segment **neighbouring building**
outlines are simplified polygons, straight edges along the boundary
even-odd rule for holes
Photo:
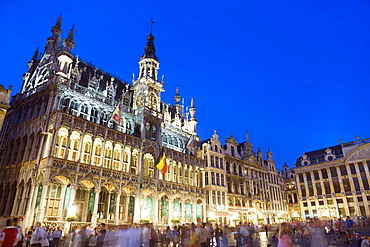
[[[296,160],[294,171],[298,190],[298,199],[301,211],[300,214],[302,220],[314,217],[327,218],[336,218],[348,216],[354,217],[365,216],[370,217],[370,191],[369,186],[370,172],[370,139],[366,139],[360,140],[358,137],[356,141],[345,143],[309,152],[305,152],[301,157]]]
[[[208,193],[206,200],[208,215],[218,222],[237,224],[245,221],[257,224],[274,223],[285,220],[287,214],[286,199],[283,188],[284,181],[281,175],[276,168],[272,153],[269,149],[265,160],[262,152],[258,147],[257,152],[252,151],[253,146],[249,139],[248,134],[245,142],[238,143],[232,135],[227,137],[224,145],[222,145],[215,130],[215,132],[211,138],[201,141],[199,145],[198,157],[206,160],[205,173],[205,187]]]
[[[294,170],[289,168],[288,164],[285,162],[282,168],[281,173],[282,176],[284,180],[284,190],[286,194],[286,200],[288,209],[286,210],[288,211],[287,218],[286,220],[291,221],[300,221],[301,217],[300,212],[301,214],[300,205],[298,199],[298,193],[296,184],[296,180]]]

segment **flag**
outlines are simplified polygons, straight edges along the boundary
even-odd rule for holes
[[[111,117],[111,120],[115,121],[118,125],[120,123],[121,115],[121,104],[119,103],[118,102],[117,106],[114,111]]]
[[[194,154],[195,146],[194,141],[194,137],[192,134],[186,146],[192,154]]]
[[[166,172],[168,168],[168,166],[166,160],[166,156],[164,152],[163,153],[163,149],[160,154],[156,163],[156,166],[160,172],[161,172],[164,177]]]

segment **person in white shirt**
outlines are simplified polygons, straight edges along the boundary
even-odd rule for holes
[[[142,233],[143,237],[143,246],[146,247],[150,247],[151,232],[149,226],[150,228],[150,223],[147,223],[145,226],[145,227]]]

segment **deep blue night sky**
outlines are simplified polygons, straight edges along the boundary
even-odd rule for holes
[[[362,138],[370,138],[370,110],[368,102],[370,74],[370,1],[364,0],[290,1],[286,0],[220,1],[156,1],[152,0],[132,1],[40,1],[2,0],[0,4],[0,44],[1,50],[0,83],[6,86],[13,85],[14,94],[19,92],[22,82],[21,78],[36,47],[43,48],[59,15],[63,15],[62,38],[66,38],[71,27],[75,24],[75,54],[125,81],[131,81],[132,73],[138,74],[138,59],[142,54],[150,28],[150,19],[154,20],[153,34],[160,63],[160,75],[165,75],[165,92],[161,95],[164,101],[172,103],[177,85],[188,106],[193,96],[197,110],[198,133],[202,139],[210,138],[215,129],[222,142],[231,132],[238,142],[243,142],[247,130],[255,151],[259,146],[265,154],[270,146],[278,167],[285,161],[291,166],[302,153],[338,144],[341,137],[344,142],[354,141],[357,133]]]

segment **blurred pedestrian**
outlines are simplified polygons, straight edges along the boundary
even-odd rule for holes
[[[293,244],[291,239],[292,229],[290,224],[285,222],[284,222],[280,224],[279,228],[278,239],[278,243],[277,247],[293,247]]]

